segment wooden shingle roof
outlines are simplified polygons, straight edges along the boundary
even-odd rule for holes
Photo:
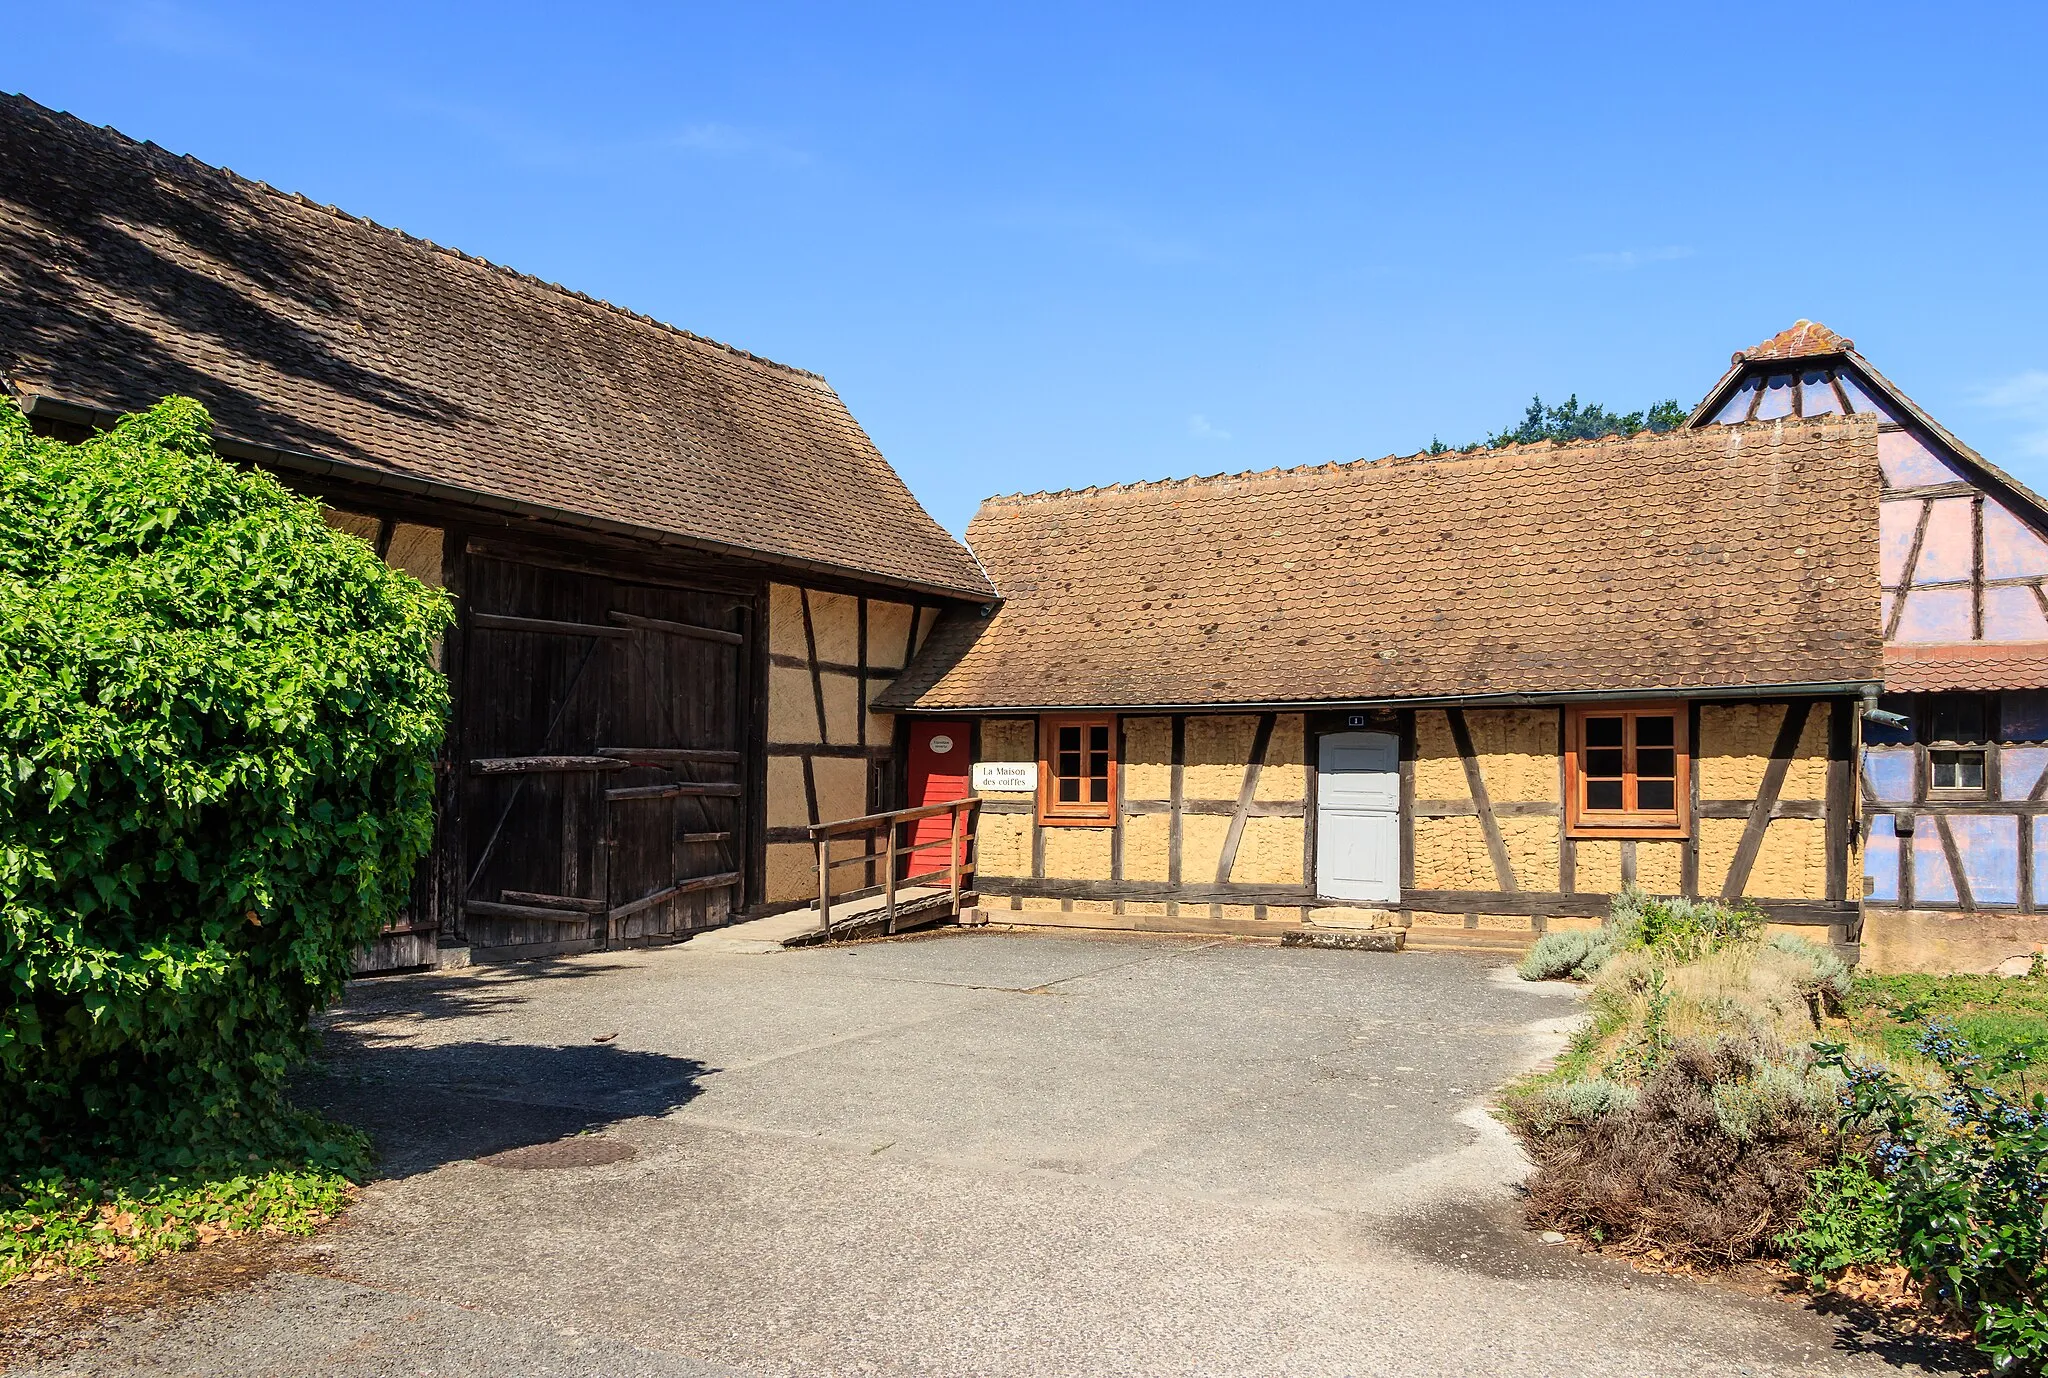
[[[356,480],[444,492],[550,519],[947,595],[986,599],[991,589],[971,555],[922,509],[825,380],[53,112],[23,97],[0,95],[0,373],[20,396],[104,412],[137,410],[175,392],[202,400],[222,437],[293,458],[315,457]]]
[[[991,617],[948,614],[880,706],[917,712],[1015,708],[1267,705],[1762,689],[1777,685],[1859,691],[1879,681],[1876,420],[1836,418],[1403,459],[992,499],[981,506],[967,537],[1006,600]]]

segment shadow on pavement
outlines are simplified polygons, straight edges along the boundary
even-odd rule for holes
[[[557,1046],[469,1041],[432,1045],[398,1043],[382,1039],[354,1042],[345,1027],[329,1032],[328,1062],[302,1081],[296,1100],[369,1133],[379,1155],[379,1172],[386,1177],[411,1176],[451,1162],[544,1143],[636,1117],[662,1114],[693,1099],[708,1068],[696,1059],[596,1045]]]

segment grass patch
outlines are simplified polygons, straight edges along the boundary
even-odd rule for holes
[[[356,1188],[347,1176],[329,1170],[272,1166],[235,1172],[153,1172],[113,1170],[94,1177],[71,1177],[53,1173],[0,1186],[0,1288],[19,1279],[91,1274],[107,1264],[145,1262],[157,1256],[248,1233],[304,1235],[335,1217],[352,1199]]]
[[[2036,1066],[2048,1061],[2048,977],[2030,976],[1896,974],[1856,976],[1847,1013],[1855,1040],[1904,1070],[1932,1071],[1917,1048],[1930,1020],[1944,1021],[1978,1053],[1993,1061],[2024,1052]],[[2016,1089],[2048,1089],[2039,1072],[2030,1078],[2031,1088],[2016,1085],[2026,1075],[2022,1070],[2011,1077]]]

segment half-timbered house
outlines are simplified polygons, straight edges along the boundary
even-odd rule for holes
[[[1860,937],[1860,815],[1853,775],[1860,715],[1881,678],[1878,602],[1879,421],[1834,415],[1563,446],[1546,445],[989,499],[967,537],[1004,597],[998,610],[953,609],[879,705],[903,714],[913,804],[972,787],[980,797],[975,882],[988,915],[1003,922],[1277,935],[1293,930],[1401,926],[1412,945],[1518,947],[1546,928],[1596,924],[1620,888],[1755,900],[1775,921],[1848,946]]]
[[[925,514],[824,379],[57,114],[21,97],[0,97],[0,376],[38,429],[71,437],[176,393],[208,406],[225,456],[272,471],[397,565],[457,594],[460,622],[440,650],[454,693],[435,853],[410,911],[363,960],[368,968],[421,963],[449,943],[481,955],[528,955],[670,939],[812,894],[808,824],[862,814],[898,791],[890,727],[868,710],[944,608],[985,604],[994,593],[972,556]]]
[[[2048,903],[2048,544],[2048,504],[1960,440],[1873,367],[1848,340],[1821,324],[1803,321],[1740,354],[1691,415],[1690,424],[1703,429],[1796,417],[1875,417],[1882,484],[1878,510],[1885,708],[1897,718],[1865,723],[1860,784],[1866,812],[1867,956],[1876,966],[1984,969],[2043,945],[2037,916]]]

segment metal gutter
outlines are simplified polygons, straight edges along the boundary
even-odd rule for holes
[[[1670,698],[1695,699],[1759,699],[1789,697],[1866,697],[1881,692],[1880,680],[1838,682],[1486,694],[1458,694],[1325,700],[1268,700],[1180,703],[1084,703],[976,705],[953,707],[892,707],[878,698],[875,710],[910,715],[943,715],[1064,712],[1157,713],[1344,710],[1373,708],[1454,706],[1489,707],[1543,706],[1588,702],[1620,702]]]
[[[699,538],[691,538],[524,500],[504,497],[434,480],[217,435],[214,448],[223,456],[268,467],[337,478],[382,489],[663,546],[725,556],[900,589],[927,596],[981,604],[996,600],[994,589],[955,588]],[[38,392],[18,392],[25,415],[103,429],[121,418],[119,411],[69,401]]]

